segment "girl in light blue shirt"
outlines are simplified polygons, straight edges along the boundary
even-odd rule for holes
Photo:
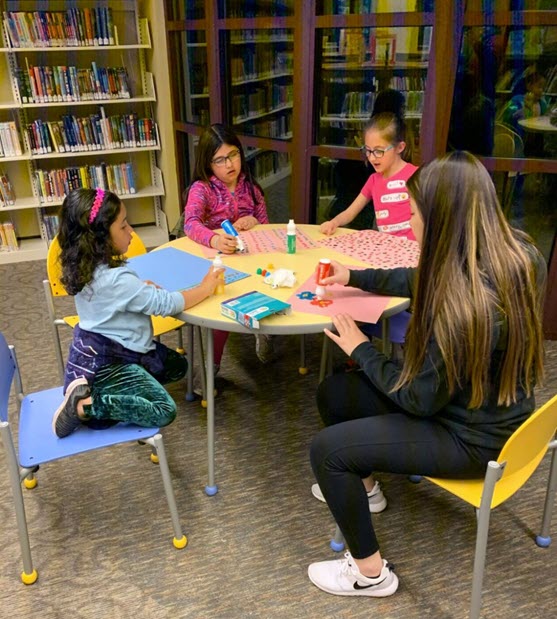
[[[148,427],[168,425],[176,416],[176,405],[162,385],[183,378],[187,369],[187,362],[183,356],[153,340],[151,315],[172,316],[200,302],[212,294],[219,280],[219,272],[211,267],[199,285],[186,293],[166,291],[149,282],[141,281],[135,272],[127,266],[124,255],[130,245],[133,230],[127,220],[126,207],[115,194],[99,189],[77,189],[68,194],[62,207],[58,238],[61,250],[62,283],[70,295],[74,295],[80,324],[75,328],[65,373],[65,396],[53,419],[53,431],[61,438],[73,433],[83,422],[100,426],[118,422],[126,422]]]

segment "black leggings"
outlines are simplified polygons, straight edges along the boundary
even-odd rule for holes
[[[310,454],[313,471],[325,498],[353,556],[357,559],[364,559],[380,549],[372,525],[365,489],[361,480],[376,471],[444,477],[474,478],[483,477],[488,460],[497,459],[498,451],[479,448],[462,443],[456,435],[437,422],[435,417],[417,417],[406,413],[375,388],[362,371],[332,375],[319,384],[317,402],[320,414],[326,426],[313,440]]]

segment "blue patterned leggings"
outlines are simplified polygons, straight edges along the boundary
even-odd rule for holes
[[[90,425],[94,427],[103,427],[103,422],[126,422],[146,427],[165,426],[172,422],[176,415],[176,405],[162,384],[177,381],[185,376],[187,369],[186,358],[169,349],[163,372],[155,376],[146,371],[142,366],[135,364],[113,364],[102,367],[96,374],[91,389],[92,404],[84,406],[84,411],[91,419]]]

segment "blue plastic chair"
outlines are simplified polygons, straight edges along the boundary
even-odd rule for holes
[[[13,346],[8,346],[4,336],[0,332],[0,434],[6,453],[13,495],[24,570],[21,575],[23,584],[33,584],[39,576],[33,566],[21,483],[30,490],[38,484],[35,474],[39,466],[48,462],[90,451],[132,441],[152,446],[152,461],[159,464],[174,531],[173,545],[177,548],[185,548],[187,540],[181,528],[162,437],[157,426],[148,428],[125,424],[117,424],[105,430],[93,430],[83,425],[67,438],[59,439],[52,430],[53,414],[63,399],[62,388],[58,387],[33,393],[24,396],[17,360]],[[8,413],[9,399],[12,382],[19,405],[18,455],[10,427]]]

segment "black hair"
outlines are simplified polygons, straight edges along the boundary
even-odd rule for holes
[[[241,161],[241,169],[247,181],[254,204],[256,203],[256,199],[253,187],[257,186],[263,196],[264,194],[263,189],[252,176],[250,168],[246,160],[244,151],[241,143],[235,132],[229,127],[219,123],[208,126],[201,136],[197,146],[194,170],[190,186],[196,181],[202,181],[209,184],[213,175],[211,164],[215,153],[224,143],[236,147],[240,153]],[[185,198],[187,199],[188,188]]]
[[[75,189],[66,196],[61,209],[58,239],[61,251],[60,260],[62,271],[61,281],[69,295],[74,295],[81,291],[92,279],[98,265],[105,264],[111,267],[119,266],[125,262],[125,257],[117,255],[110,238],[110,227],[119,215],[122,204],[121,200],[112,192],[106,191],[101,205],[92,223],[89,223],[89,216],[98,190],[92,189]]]

